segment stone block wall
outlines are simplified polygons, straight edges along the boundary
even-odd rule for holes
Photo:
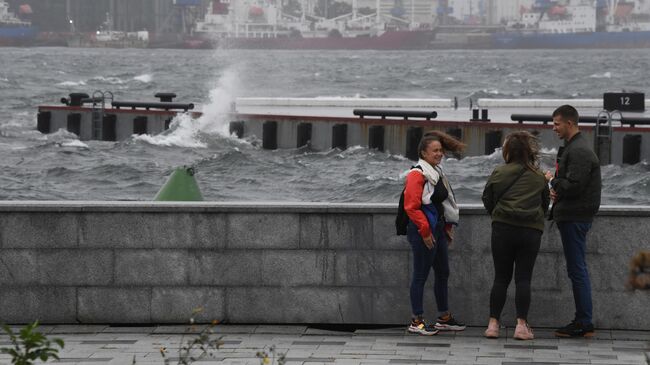
[[[297,203],[293,204],[104,202],[0,202],[0,322],[23,323],[37,319],[46,323],[186,323],[193,308],[205,307],[199,321],[219,320],[234,323],[303,323],[398,324],[407,322],[410,312],[408,288],[412,266],[409,246],[404,236],[394,236],[394,205],[381,204],[347,204]],[[650,207],[603,207],[588,237],[588,262],[591,273],[596,326],[601,328],[650,329],[650,291],[631,291],[624,288],[630,259],[641,249],[650,249]],[[490,219],[480,206],[464,206],[456,240],[451,249],[450,303],[454,314],[471,325],[484,325],[487,319],[489,292],[494,275],[490,247]],[[530,322],[537,327],[556,327],[573,319],[574,305],[557,228],[547,226],[534,273]],[[514,323],[514,283],[502,319],[507,323]],[[425,292],[425,309],[432,318],[435,312],[432,289]],[[432,288],[433,272],[427,284]]]

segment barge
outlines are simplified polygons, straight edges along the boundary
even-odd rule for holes
[[[528,100],[480,99],[472,103],[471,109],[459,108],[457,99],[432,99],[238,98],[228,117],[230,134],[239,138],[258,138],[262,140],[262,148],[271,150],[306,147],[317,151],[361,146],[417,160],[417,145],[421,137],[431,130],[442,130],[462,140],[468,147],[461,157],[491,154],[502,145],[504,136],[515,130],[527,130],[539,137],[543,147],[554,148],[562,144],[552,129],[552,111],[561,104],[572,103],[581,113],[580,130],[594,142],[594,148],[603,164],[633,164],[650,159],[650,119],[645,113],[645,100],[643,94],[608,93],[603,100],[591,99],[569,100]],[[64,106],[39,106],[37,129],[43,133],[50,133],[62,128],[78,135],[81,140],[117,141],[127,139],[136,134],[157,134],[167,130],[174,117],[180,113],[190,113],[195,118],[201,117],[201,112],[191,112],[195,104],[173,102],[175,94],[159,93],[160,102],[113,101],[110,93],[96,92],[91,98],[86,94],[71,94],[70,98],[63,99]],[[634,105],[618,104],[631,99]]]

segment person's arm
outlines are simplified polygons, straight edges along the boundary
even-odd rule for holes
[[[493,172],[491,176],[488,179],[485,186],[482,194],[482,198],[483,204],[488,213],[491,214],[494,208],[494,198],[492,178],[494,176],[495,172]]]
[[[551,180],[551,186],[559,198],[569,197],[579,195],[587,185],[590,178],[591,170],[591,153],[588,149],[580,148],[567,151],[566,156],[562,157],[567,159],[566,172],[566,176],[560,177],[556,177]]]
[[[542,197],[542,206],[544,214],[548,212],[550,201],[550,191],[547,183],[545,182],[544,184],[544,188],[541,193]]]
[[[420,234],[423,238],[431,236],[431,229],[424,213],[421,209],[422,196],[425,180],[423,174],[417,171],[412,171],[407,175],[404,196],[404,208],[409,218],[417,227]]]

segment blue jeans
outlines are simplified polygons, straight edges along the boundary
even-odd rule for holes
[[[433,289],[437,306],[440,313],[448,310],[448,282],[449,272],[448,249],[446,236],[444,233],[444,223],[439,222],[433,234],[436,241],[434,247],[430,250],[426,247],[415,225],[410,221],[407,227],[407,238],[411,246],[413,255],[413,270],[410,291],[410,297],[413,315],[420,315],[424,314],[423,303],[424,287],[430,271],[433,268],[435,276]]]
[[[588,325],[592,324],[592,300],[590,279],[586,262],[586,237],[587,233],[591,227],[591,223],[581,222],[556,222],[561,236],[565,256],[568,275],[572,283],[573,294],[576,308],[575,317],[575,321],[584,325]]]

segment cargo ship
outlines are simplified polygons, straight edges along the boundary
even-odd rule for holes
[[[400,1],[396,1],[389,14],[382,14],[378,11],[362,14],[353,8],[352,12],[332,18],[326,18],[304,12],[297,15],[287,14],[273,2],[257,2],[253,0],[212,0],[204,19],[197,22],[192,36],[185,40],[185,48],[229,48],[252,49],[366,49],[389,50],[428,49],[434,36],[430,23],[418,23],[406,18]]]
[[[577,0],[563,1],[537,0],[530,9],[523,10],[521,19],[509,23],[505,31],[492,34],[492,48],[564,48],[568,49],[579,48],[650,48],[650,9],[641,9],[641,2],[609,0]]]
[[[9,7],[6,1],[0,0],[0,46],[15,46],[27,44],[37,36],[38,32],[36,27],[32,26],[30,22],[21,20],[13,13],[9,11]],[[27,6],[24,11],[30,10]]]

